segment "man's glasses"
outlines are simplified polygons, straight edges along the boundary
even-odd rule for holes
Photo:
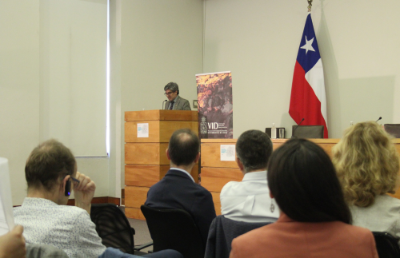
[[[163,94],[166,96],[168,96],[172,94],[173,93],[175,92],[167,92]]]
[[[70,175],[70,179],[71,179],[78,184],[80,183],[80,180],[77,179],[71,176]]]

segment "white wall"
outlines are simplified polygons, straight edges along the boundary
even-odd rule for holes
[[[283,1],[247,0],[205,0],[205,47],[204,72],[225,71],[232,70],[234,113],[234,138],[238,137],[245,130],[253,128],[263,130],[275,123],[288,129],[287,136],[291,136],[291,125],[295,124],[288,113],[293,70],[307,13],[307,2],[294,0]],[[400,33],[397,29],[400,24],[400,17],[397,12],[400,8],[400,2],[395,0],[384,0],[378,4],[371,0],[346,1],[342,0],[317,0],[313,2],[312,16],[324,67],[328,109],[328,123],[330,138],[340,138],[344,129],[353,121],[376,120],[379,116],[383,117],[382,123],[400,123],[400,50],[399,45]]]
[[[30,0],[28,1],[0,1],[0,105],[0,156],[8,158],[13,202],[15,204],[20,204],[26,193],[25,173],[24,172],[25,162],[31,150],[38,144],[39,138],[39,25],[39,0]]]
[[[0,0],[0,8],[0,62],[0,156],[8,158],[12,193],[13,205],[20,205],[26,194],[26,185],[24,169],[26,159],[33,148],[38,145],[46,128],[44,113],[41,109],[41,100],[46,93],[43,89],[40,77],[41,71],[40,67],[41,55],[40,37],[42,8],[48,2],[44,0],[26,0],[16,1]],[[117,157],[113,156],[109,159],[77,159],[78,169],[92,178],[97,184],[96,196],[120,196],[115,194],[115,181],[110,180],[109,163],[113,159],[114,164]],[[115,170],[111,177],[116,178]],[[115,146],[115,138],[111,141]],[[112,194],[108,193],[112,188]]]
[[[147,109],[159,109],[164,98],[162,86],[171,81],[176,81],[180,86],[181,95],[191,101],[196,99],[196,87],[194,74],[202,72],[203,4],[201,0],[185,0],[161,1],[151,0],[131,1],[111,0],[110,34],[111,38],[111,89],[110,93],[111,147],[110,159],[77,158],[78,170],[90,176],[97,184],[96,196],[120,196],[120,186],[123,182],[124,164],[124,134],[123,129],[124,111]],[[0,90],[1,134],[0,155],[9,159],[14,206],[20,204],[26,195],[26,184],[24,176],[24,163],[30,152],[44,137],[48,130],[46,123],[47,119],[46,104],[40,101],[48,97],[47,89],[49,86],[40,67],[46,63],[42,61],[49,58],[40,39],[41,31],[47,28],[43,26],[47,14],[48,0],[10,1],[0,0],[0,36],[2,40],[0,44]],[[65,1],[57,0],[62,5]]]
[[[40,126],[41,140],[55,138],[71,148],[75,156],[106,156],[106,69],[107,25],[107,0],[40,0],[40,104],[41,121]]]

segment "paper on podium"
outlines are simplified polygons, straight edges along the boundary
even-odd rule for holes
[[[11,230],[14,226],[13,212],[12,207],[11,192],[9,175],[8,166],[8,160],[0,157],[0,236],[5,234]]]

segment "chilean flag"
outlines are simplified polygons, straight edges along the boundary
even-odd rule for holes
[[[308,13],[304,30],[303,32],[295,66],[292,86],[289,113],[298,125],[304,117],[304,125],[324,125],[324,138],[328,138],[326,98],[323,71],[323,67],[315,34],[311,17],[311,13]]]

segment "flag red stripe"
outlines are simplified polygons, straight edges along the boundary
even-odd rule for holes
[[[326,123],[322,115],[321,110],[321,103],[315,94],[312,88],[309,84],[305,78],[305,72],[301,65],[296,61],[294,72],[291,94],[289,113],[298,125],[304,117],[303,125],[324,125],[324,138],[328,138],[328,133]]]

